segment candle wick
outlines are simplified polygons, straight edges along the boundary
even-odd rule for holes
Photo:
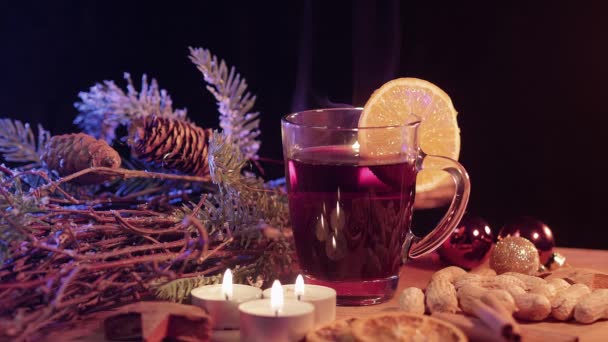
[[[279,315],[279,310],[277,310],[279,309],[275,310],[275,317],[278,317]]]
[[[300,301],[301,299],[301,294],[298,294],[297,296],[297,300]]]
[[[227,294],[225,294],[225,297],[226,301],[229,301],[229,295]]]

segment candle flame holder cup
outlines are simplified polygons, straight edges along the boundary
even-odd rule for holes
[[[201,307],[207,311],[211,318],[212,322],[212,328],[216,330],[222,330],[239,329],[240,319],[238,306],[245,302],[261,298],[262,294],[261,289],[246,285],[238,284],[234,284],[232,289],[233,295],[227,299],[220,283],[216,285],[209,285],[196,288],[191,291],[191,298],[192,304]]]
[[[330,323],[335,320],[336,310],[336,291],[333,289],[328,287],[316,285],[304,285],[306,290],[303,294],[299,294],[296,290],[296,285],[293,284],[283,285],[284,295],[286,299],[301,301],[313,304],[315,308],[314,314],[315,320],[315,325],[320,325]],[[263,290],[263,298],[270,298],[271,294],[271,289]]]
[[[314,327],[314,306],[309,303],[301,302],[290,299],[285,300],[282,309],[276,309],[271,307],[271,300],[267,299],[245,302],[239,306],[240,313],[241,341],[245,342],[274,341],[281,342],[296,341],[300,341],[305,337],[306,333]]]

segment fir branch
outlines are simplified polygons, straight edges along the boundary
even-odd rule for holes
[[[270,241],[266,247],[266,251],[263,255],[250,265],[251,272],[249,273],[248,278],[260,277],[268,282],[274,279],[278,279],[282,273],[283,274],[288,273],[293,266],[293,260],[291,256],[293,251],[290,243],[281,235],[275,241]]]
[[[0,214],[0,263],[4,263],[4,261],[11,257],[10,248],[13,243],[17,243],[26,239],[26,234],[22,231],[21,227],[24,227],[22,220],[23,216],[18,214],[18,211],[11,210],[10,212]],[[0,200],[0,206],[3,206],[2,200]]]
[[[220,283],[221,277],[221,273],[213,276],[202,276],[182,278],[171,281],[157,287],[155,291],[155,295],[157,299],[162,300],[176,302],[183,302],[189,298],[191,290],[200,286]]]
[[[209,143],[209,161],[210,175],[212,182],[218,185],[220,192],[226,192],[233,201],[237,201],[251,206],[251,210],[259,214],[262,219],[267,223],[280,228],[287,225],[288,210],[287,199],[286,195],[276,187],[267,187],[262,180],[248,173],[243,174],[243,169],[247,163],[247,161],[236,145],[229,142],[225,134],[215,131]]]
[[[38,135],[37,140],[28,122],[24,123],[19,120],[14,120],[7,118],[2,118],[0,121],[0,154],[6,162],[25,163],[30,163],[23,168],[30,168],[40,164],[40,159],[41,151],[44,147],[46,143],[50,138],[50,133],[38,124]]]
[[[259,125],[259,112],[250,112],[256,102],[256,97],[247,91],[247,81],[237,73],[234,67],[228,68],[224,60],[218,60],[217,56],[213,55],[206,49],[190,47],[190,59],[197,67],[204,77],[205,82],[208,83],[207,90],[213,94],[216,100],[220,114],[220,126],[230,141],[236,144],[247,159],[255,158],[261,144],[258,138],[260,134]]]
[[[204,204],[204,210],[200,211],[197,218],[206,225],[207,229],[213,234],[218,233],[221,238],[228,236],[238,237],[242,247],[248,248],[253,241],[260,239],[262,230],[264,226],[264,213],[259,210],[258,207],[238,196],[227,192],[221,192],[209,196]]]
[[[213,183],[230,188],[238,185],[242,179],[242,170],[247,163],[247,161],[238,145],[232,143],[227,133],[223,132],[213,131],[209,144],[209,163],[210,175]]]
[[[188,299],[192,290],[200,286],[220,284],[224,273],[219,273],[212,276],[206,276],[186,277],[177,279],[163,283],[163,279],[159,279],[157,283],[153,284],[154,292],[156,299],[173,302],[182,303]],[[257,266],[263,262],[257,262],[244,266],[236,265],[232,271],[233,282],[236,284],[242,284],[247,283],[250,285],[258,287],[263,284],[255,282],[259,277],[258,269],[262,268]],[[269,253],[265,253],[257,260],[269,261],[269,257],[264,255]],[[276,273],[272,273],[273,278],[268,279],[276,279]],[[273,248],[272,252],[276,252]]]
[[[222,280],[223,272],[212,276],[200,276],[179,278],[168,282],[162,283],[162,278],[156,285],[154,290],[156,299],[182,303],[190,297],[190,293],[194,288],[207,285],[220,284]],[[258,261],[244,266],[237,265],[232,269],[233,277],[233,282],[237,284],[242,284],[246,283],[252,286],[260,287],[263,283],[261,282],[263,271],[270,270],[266,279],[274,279],[278,278],[279,272],[285,269],[283,264],[277,266],[273,261],[269,253],[265,253],[262,257],[258,258]],[[270,245],[270,249],[272,253],[280,252],[274,245]]]
[[[186,109],[173,109],[171,98],[166,90],[159,88],[158,82],[153,78],[149,83],[146,73],[142,77],[141,90],[136,89],[129,73],[125,73],[124,77],[127,82],[126,92],[111,81],[106,81],[93,85],[88,92],[80,92],[78,95],[82,101],[73,104],[80,113],[73,122],[80,127],[82,131],[95,137],[103,139],[110,143],[115,138],[116,130],[120,125],[126,125],[132,117],[154,115],[185,119],[187,114]]]
[[[21,178],[16,178],[12,180],[12,186],[9,188],[0,188],[0,264],[10,257],[10,247],[13,243],[17,243],[27,239],[31,232],[29,227],[33,222],[38,221],[33,215],[42,211],[41,206],[45,204],[48,198],[38,198],[33,196],[28,193],[29,187],[21,182]],[[0,178],[1,183],[5,183],[6,179]]]
[[[238,238],[241,248],[246,249],[250,246],[253,241],[259,240],[262,236],[262,230],[265,225],[264,220],[264,213],[259,210],[248,202],[239,197],[226,192],[220,192],[213,194],[206,194],[200,210],[196,212],[192,209],[193,205],[187,206],[185,205],[174,212],[174,217],[181,219],[187,216],[192,215],[203,224],[213,242],[222,242],[226,241],[231,237]]]

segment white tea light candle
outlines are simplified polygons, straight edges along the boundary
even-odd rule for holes
[[[300,341],[314,326],[314,306],[309,303],[297,301],[293,299],[284,300],[283,289],[277,279],[270,291],[270,299],[266,299],[251,301],[239,305],[240,315],[241,341],[248,342],[268,341],[279,342],[283,342]]]
[[[238,329],[240,320],[238,306],[242,303],[260,298],[262,293],[261,289],[251,286],[232,283],[232,272],[227,268],[222,280],[222,284],[202,286],[191,290],[192,304],[204,308],[209,314],[212,320],[212,329]]]
[[[332,322],[335,320],[336,304],[336,298],[337,294],[335,290],[328,287],[316,285],[304,284],[303,276],[299,275],[296,280],[295,284],[282,285],[285,299],[294,299],[313,304],[315,308],[315,324],[318,325]],[[271,289],[268,289],[263,292],[263,298],[269,298],[271,293]]]

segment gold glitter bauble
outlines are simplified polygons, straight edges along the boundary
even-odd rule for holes
[[[538,271],[540,264],[538,251],[533,243],[522,237],[512,236],[508,236],[497,242],[490,255],[490,267],[495,270],[498,275],[507,272],[515,272],[527,274],[534,274]]]

